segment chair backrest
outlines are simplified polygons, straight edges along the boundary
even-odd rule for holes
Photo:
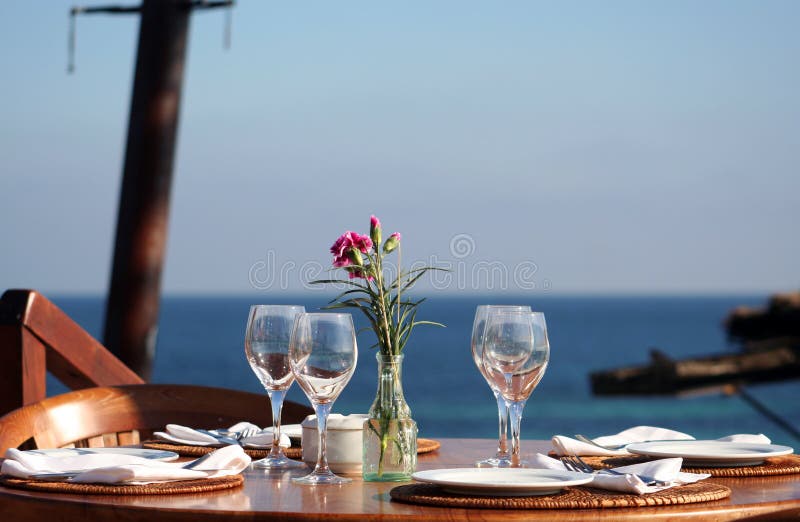
[[[0,418],[0,456],[10,447],[26,449],[69,447],[104,447],[134,444],[151,437],[154,431],[163,430],[167,422],[206,428],[227,427],[244,419],[264,427],[272,422],[267,396],[241,391],[201,386],[141,384],[124,386],[88,388],[51,397],[13,411]],[[313,411],[309,407],[286,400],[281,420],[285,423],[298,423]]]
[[[33,290],[8,290],[0,298],[0,406],[0,415],[23,406],[43,400],[46,396],[46,375],[49,371],[71,390],[97,386],[108,386],[142,384],[143,380],[47,298]]]

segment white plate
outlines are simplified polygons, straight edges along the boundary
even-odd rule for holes
[[[419,471],[413,474],[412,478],[418,481],[435,484],[450,492],[464,494],[488,496],[522,496],[545,495],[557,493],[564,487],[585,484],[593,480],[593,476],[581,473],[546,469],[508,468],[455,468]]]
[[[169,461],[176,460],[179,456],[176,452],[138,448],[114,447],[108,447],[106,448],[69,448],[47,449],[28,450],[24,452],[33,455],[40,455],[61,458],[74,457],[79,455],[98,454],[117,454],[133,456],[154,460]]]
[[[687,440],[681,441],[638,443],[630,444],[626,448],[629,452],[654,457],[682,457],[685,464],[693,466],[725,467],[757,465],[763,463],[766,458],[790,454],[794,451],[791,447],[769,444],[718,441],[710,440]]]

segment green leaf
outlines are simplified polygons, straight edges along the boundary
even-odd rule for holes
[[[412,323],[412,326],[425,325],[437,326],[439,327],[446,328],[446,325],[438,322],[423,320],[425,321],[416,321]]]

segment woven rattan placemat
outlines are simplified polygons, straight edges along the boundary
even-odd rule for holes
[[[142,442],[142,447],[150,449],[154,449],[172,451],[182,456],[193,457],[199,457],[218,449],[220,447],[208,446],[200,446],[184,445],[158,440],[150,440]],[[255,459],[266,458],[269,454],[270,448],[248,448],[244,448],[246,454]],[[298,459],[302,458],[302,447],[291,447],[289,448],[284,448],[284,452],[287,457],[293,459]]]
[[[6,487],[38,491],[79,494],[128,495],[147,495],[199,493],[233,488],[241,486],[245,479],[240,475],[233,475],[224,477],[166,482],[142,485],[90,484],[50,481],[14,478],[10,477],[0,477],[0,484]]]
[[[731,490],[725,486],[706,482],[697,482],[645,495],[626,494],[587,488],[566,488],[562,493],[554,495],[519,497],[492,497],[460,495],[446,492],[438,486],[430,484],[417,484],[398,486],[389,491],[392,500],[408,503],[451,507],[501,509],[553,509],[598,508],[621,508],[685,504],[718,500],[730,496]]]
[[[708,473],[715,477],[757,477],[800,473],[800,455],[791,454],[786,456],[769,458],[762,464],[754,466],[726,467],[699,467],[683,466],[683,471],[695,473]],[[582,457],[582,459],[596,469],[624,466],[654,460],[649,457],[638,456],[624,457],[597,457]]]
[[[143,448],[172,451],[182,456],[193,457],[199,457],[218,449],[218,447],[200,446],[183,445],[161,440],[149,440],[142,443]],[[417,440],[417,453],[420,454],[432,452],[437,450],[441,447],[441,443],[437,440],[421,438]],[[245,453],[251,457],[257,459],[266,458],[269,453],[269,449],[244,448]],[[291,447],[289,448],[284,448],[284,452],[287,457],[293,459],[302,459],[302,447]]]
[[[437,440],[422,438],[417,438],[417,453],[422,454],[437,451],[441,447],[441,443]]]

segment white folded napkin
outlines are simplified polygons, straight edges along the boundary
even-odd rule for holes
[[[20,478],[30,478],[34,475],[49,473],[77,474],[72,477],[51,478],[47,477],[42,478],[80,483],[137,484],[220,477],[241,473],[252,461],[240,446],[229,445],[213,452],[196,467],[189,469],[184,467],[192,463],[166,462],[128,455],[111,453],[78,455],[71,457],[55,457],[33,454],[12,448],[7,450],[0,473]]]
[[[617,475],[606,473],[595,473],[593,481],[587,485],[597,488],[641,495],[656,492],[676,486],[695,482],[710,477],[710,474],[698,474],[681,472],[682,458],[669,458],[632,465],[613,468],[617,472],[624,473],[624,475]],[[566,466],[560,461],[542,454],[537,454],[529,460],[531,467],[549,469],[567,470]],[[668,485],[648,486],[638,475],[650,477],[660,481],[668,482]]]
[[[604,436],[592,439],[597,444],[610,446],[651,441],[682,440],[694,440],[693,436],[680,432],[662,428],[647,426],[637,426],[623,431],[614,435]],[[553,451],[558,455],[607,456],[625,456],[631,454],[624,448],[613,450],[606,449],[562,435],[557,435],[552,438]],[[770,443],[770,439],[762,434],[755,435],[747,434],[736,434],[716,439],[720,441],[739,442]]]
[[[199,446],[209,446],[225,444],[218,439],[208,434],[196,430],[192,428],[175,424],[168,424],[166,427],[166,432],[155,432],[154,434],[157,438],[180,444]],[[274,438],[271,426],[262,430],[262,429],[255,425],[248,422],[240,422],[230,427],[227,431],[237,433],[249,428],[261,430],[253,436],[242,438],[238,443],[244,447],[257,448],[267,448],[271,446]],[[280,439],[279,446],[286,448],[291,447],[291,442],[288,436],[282,433]]]

